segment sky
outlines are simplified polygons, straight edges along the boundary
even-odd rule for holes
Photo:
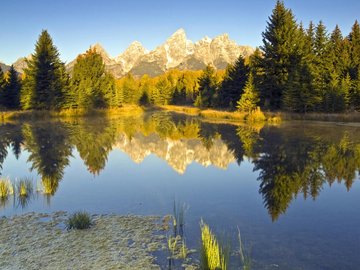
[[[196,41],[206,36],[212,38],[223,33],[228,33],[230,38],[242,45],[260,46],[262,42],[261,34],[264,30],[268,19],[277,0],[178,0],[159,0],[155,1],[135,0],[28,0],[9,0],[1,2],[0,15],[2,26],[0,32],[0,62],[10,64],[20,57],[26,56],[33,52],[36,41],[42,29],[47,29],[59,51],[62,61],[69,62],[79,54],[87,50],[91,44],[100,43],[111,56],[115,57],[125,50],[131,42],[138,40],[150,51],[161,44],[179,28],[185,29],[188,39]],[[293,11],[298,22],[302,21],[306,26],[311,19],[315,22],[322,20],[331,32],[337,23],[346,36],[356,19],[360,20],[360,0],[284,0],[285,5]]]

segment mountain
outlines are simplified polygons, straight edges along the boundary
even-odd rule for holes
[[[183,29],[179,29],[163,44],[159,46],[154,50],[147,53],[143,53],[137,56],[138,60],[133,65],[130,71],[134,76],[141,76],[145,74],[152,76],[160,75],[170,69],[174,68],[182,70],[199,70],[204,69],[207,64],[211,64],[218,69],[224,69],[229,63],[233,63],[240,55],[247,56],[251,55],[254,51],[253,47],[237,45],[235,41],[231,40],[227,34],[221,35],[212,39],[206,37],[195,43],[187,39],[185,31]]]
[[[19,72],[19,73],[23,73],[27,66],[27,60],[31,60],[32,56],[31,53],[30,55],[26,57],[22,57],[18,59],[15,63],[13,63],[15,70]]]
[[[189,165],[195,162],[205,167],[212,166],[223,169],[226,169],[231,163],[235,162],[234,154],[221,139],[214,139],[212,146],[208,148],[206,148],[200,139],[190,139],[174,140],[167,138],[162,138],[157,134],[151,134],[146,136],[141,133],[136,133],[130,138],[124,134],[120,134],[114,147],[129,155],[132,160],[137,163],[141,163],[147,156],[154,155],[162,159],[179,174],[184,174]]]
[[[0,67],[3,72],[3,73],[7,72],[10,68],[11,67],[5,64],[0,62]]]
[[[241,55],[245,57],[251,55],[254,51],[254,47],[238,45],[235,41],[231,40],[228,34],[223,34],[212,39],[207,37],[195,42],[188,40],[184,29],[179,29],[173,34],[162,44],[150,52],[138,41],[133,42],[124,52],[113,58],[107,52],[99,43],[91,46],[102,56],[106,70],[113,74],[116,78],[120,78],[130,72],[137,77],[147,74],[151,76],[157,76],[171,69],[190,70],[200,70],[205,68],[207,64],[211,64],[218,69],[225,69],[228,64],[233,62]],[[26,61],[31,55],[26,58],[24,57],[17,60],[14,64],[15,69],[21,74],[26,66]],[[75,59],[66,65],[67,70],[71,72],[76,61]]]

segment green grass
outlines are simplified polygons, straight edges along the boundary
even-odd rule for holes
[[[17,195],[20,197],[30,197],[33,193],[33,184],[31,179],[29,178],[22,178],[17,182],[16,183],[16,187]]]
[[[81,230],[90,228],[92,225],[92,220],[90,214],[86,212],[79,211],[72,214],[68,219],[66,223],[66,226],[67,230],[76,229]]]
[[[251,259],[250,252],[246,249],[241,237],[240,230],[238,227],[238,233],[239,247],[239,251],[240,259],[242,267],[242,270],[250,270],[251,268],[251,263],[252,263]]]
[[[37,110],[19,111],[6,111],[0,112],[0,121],[4,122],[14,120],[32,120],[39,119],[60,118],[79,117],[102,116],[113,117],[111,116],[135,115],[139,115],[143,113],[143,109],[139,106],[135,105],[128,105],[121,107],[117,108],[97,109],[88,110],[82,109],[65,109],[57,111],[51,111],[43,110],[35,111]]]
[[[0,200],[5,203],[6,203],[7,200],[9,196],[14,194],[14,187],[10,180],[8,179],[0,179]]]
[[[175,235],[179,234],[182,238],[184,232],[185,220],[185,214],[188,209],[188,207],[184,202],[183,204],[177,203],[174,200],[173,211],[173,219],[174,235]]]
[[[224,247],[220,245],[216,237],[212,232],[207,224],[205,224],[202,219],[200,224],[201,232],[201,238],[200,261],[200,269],[205,270],[224,270],[228,269],[229,257],[229,249]]]

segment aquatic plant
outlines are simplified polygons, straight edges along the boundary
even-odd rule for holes
[[[16,183],[16,187],[17,195],[20,197],[28,197],[32,195],[33,191],[33,184],[31,179],[29,178],[22,178]]]
[[[170,257],[175,257],[176,252],[177,248],[178,240],[179,242],[179,237],[177,236],[175,237],[170,235],[169,237],[168,235],[167,241],[168,245],[168,249],[170,253]]]
[[[78,211],[80,212],[76,212],[71,215],[70,216],[66,222],[66,226],[67,230],[76,229],[81,230],[90,228],[92,226],[92,222],[91,217],[89,213],[82,211]]]
[[[185,259],[186,259],[189,252],[189,251],[186,245],[185,239],[182,239],[180,250],[180,258]]]
[[[202,244],[201,242],[200,257],[200,269],[207,270],[219,270],[217,269],[226,270],[227,268],[229,259],[228,252],[227,248],[223,248],[219,243],[215,235],[211,231],[208,225],[201,220],[200,226],[201,230],[201,238]]]
[[[173,213],[173,220],[174,234],[175,236],[178,234],[182,237],[184,233],[185,218],[185,214],[188,209],[188,207],[184,202],[183,204],[177,203],[174,200]]]
[[[250,253],[245,247],[241,238],[240,230],[238,226],[238,233],[239,247],[239,251],[240,259],[242,267],[243,270],[250,270],[251,268],[251,258]]]
[[[10,194],[11,196],[14,192],[14,188],[13,185],[9,179],[0,179],[0,198],[3,199],[7,199]]]
[[[26,207],[33,195],[33,184],[32,179],[24,177],[26,178],[21,178],[20,180],[16,182],[15,187],[16,185],[16,190],[18,203],[22,208]]]

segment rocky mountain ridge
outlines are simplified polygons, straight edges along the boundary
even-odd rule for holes
[[[102,56],[106,69],[117,78],[122,77],[130,72],[135,76],[139,77],[145,74],[152,76],[157,76],[171,69],[190,70],[199,70],[204,69],[207,64],[211,64],[218,69],[225,69],[228,64],[233,62],[241,55],[245,57],[250,55],[254,52],[254,48],[247,46],[241,46],[229,38],[228,34],[223,34],[212,39],[207,36],[196,42],[189,40],[186,35],[184,29],[179,29],[162,44],[151,51],[147,50],[140,42],[135,41],[123,52],[115,57],[111,57],[99,43],[91,46]],[[26,58],[24,57],[17,60],[14,64],[15,67],[21,74],[26,66]],[[71,71],[77,59],[75,59],[67,64],[67,69]]]

